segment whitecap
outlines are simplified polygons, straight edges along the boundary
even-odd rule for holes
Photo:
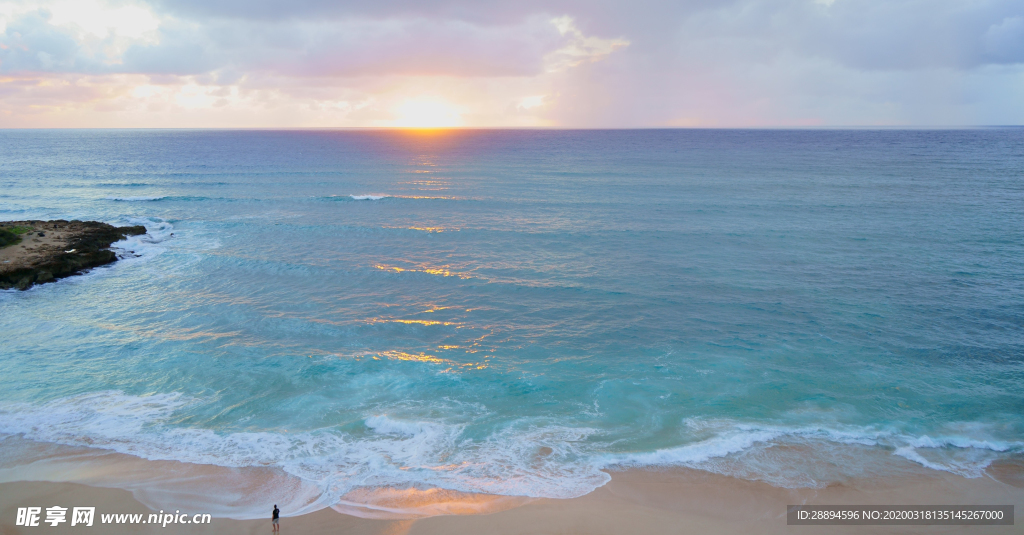
[[[763,425],[725,420],[693,420],[686,425],[700,436],[682,445],[649,451],[610,453],[616,442],[605,440],[607,431],[522,418],[497,427],[488,436],[471,436],[463,422],[426,419],[409,419],[390,414],[364,415],[362,429],[342,430],[332,427],[302,431],[227,431],[174,425],[198,400],[180,393],[135,396],[118,391],[102,391],[36,404],[0,405],[0,435],[17,435],[35,441],[108,450],[156,461],[176,461],[236,468],[253,467],[276,469],[320,490],[313,507],[328,507],[360,488],[438,488],[461,492],[541,498],[570,498],[585,495],[611,480],[608,470],[632,467],[680,466],[762,481],[781,487],[820,487],[842,478],[878,474],[879,470],[863,466],[879,460],[902,458],[929,469],[976,477],[1001,453],[1019,451],[1024,444],[976,436],[911,436],[890,428]]]
[[[122,240],[114,243],[109,246],[123,259],[149,259],[165,251],[165,247],[160,245],[173,236],[174,227],[171,223],[159,218],[127,218],[127,222],[131,225],[143,225],[147,231],[144,235],[128,236]]]

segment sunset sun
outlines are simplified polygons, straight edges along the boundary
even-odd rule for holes
[[[424,98],[406,100],[395,109],[396,118],[392,125],[396,127],[417,128],[441,128],[462,126],[462,120],[458,108],[440,99]]]

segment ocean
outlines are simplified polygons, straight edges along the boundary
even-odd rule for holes
[[[681,466],[794,489],[937,470],[980,478],[991,463],[1024,455],[1024,128],[961,130],[494,130],[191,131],[123,130],[0,131],[0,220],[76,219],[146,225],[149,233],[116,244],[124,260],[82,275],[20,291],[0,291],[0,480],[87,478],[88,466],[116,453],[146,462],[175,461],[272,474],[280,484],[273,499],[291,511],[324,508],[368,489],[410,488],[550,498],[580,497],[605,484],[616,470]],[[242,518],[264,515],[259,497],[242,495],[218,511],[213,489],[189,489],[219,514]],[[138,490],[143,476],[120,473],[104,484]]]

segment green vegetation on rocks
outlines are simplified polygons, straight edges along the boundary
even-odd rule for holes
[[[0,248],[6,247],[10,245],[14,245],[22,241],[18,234],[9,230],[4,228],[0,228]]]

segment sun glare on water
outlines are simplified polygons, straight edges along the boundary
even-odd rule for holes
[[[434,99],[415,99],[405,101],[396,110],[397,119],[393,122],[393,126],[411,128],[435,128],[456,127],[462,125],[461,117],[458,109],[449,103]]]

